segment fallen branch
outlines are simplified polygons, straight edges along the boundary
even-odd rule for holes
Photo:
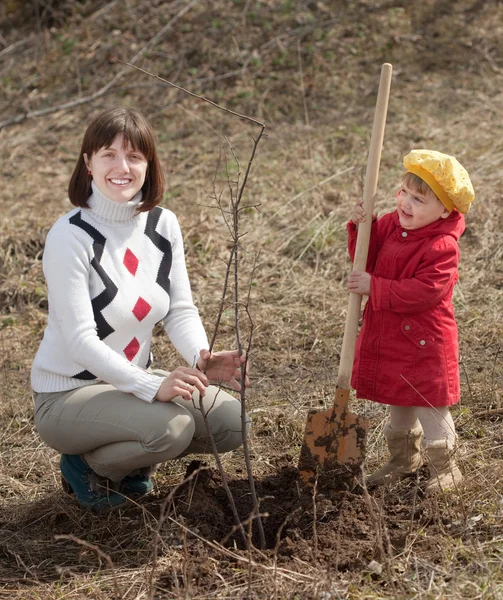
[[[112,572],[113,579],[114,585],[118,598],[121,600],[124,598],[124,593],[121,588],[118,582],[114,565],[111,557],[102,550],[97,546],[79,538],[71,534],[60,534],[54,536],[56,540],[69,540],[77,544],[89,549],[93,550],[99,557],[104,559],[108,564]]]
[[[26,38],[19,40],[8,46],[3,49],[0,53],[0,58],[2,58],[6,55],[28,44],[35,42],[38,38],[38,34],[32,34]]]

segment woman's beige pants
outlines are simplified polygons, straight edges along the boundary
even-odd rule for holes
[[[68,391],[52,393],[34,393],[35,405],[35,424],[41,438],[50,446],[62,453],[83,456],[93,471],[113,481],[119,481],[134,470],[146,467],[192,453],[212,453],[211,444],[199,406],[199,393],[195,391],[192,402],[177,398],[169,402],[145,402],[130,394],[122,392],[108,384],[93,384]],[[241,403],[228,393],[213,386],[209,386],[202,401],[219,453],[227,452],[242,446]],[[166,371],[153,371],[157,374],[167,375]],[[249,418],[246,416],[247,434],[249,429]]]

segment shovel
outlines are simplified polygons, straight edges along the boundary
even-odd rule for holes
[[[344,332],[334,404],[330,409],[322,411],[312,410],[308,413],[303,443],[299,459],[299,472],[304,483],[309,486],[333,487],[338,476],[348,477],[355,476],[359,470],[364,458],[367,426],[367,421],[358,415],[348,411],[351,375],[355,350],[362,295],[350,293]],[[354,270],[365,271],[371,230],[371,224],[379,170],[391,80],[392,65],[385,62],[382,66],[363,193],[363,206],[366,213],[366,220],[358,226],[357,241],[354,262]]]

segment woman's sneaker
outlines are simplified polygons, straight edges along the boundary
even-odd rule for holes
[[[116,507],[125,505],[128,501],[126,497],[113,489],[114,484],[107,479],[99,476],[86,464],[79,455],[74,455],[62,454],[60,462],[60,467],[62,475],[63,489],[68,493],[74,493],[81,506],[87,508],[91,508],[96,511],[105,511]]]
[[[151,465],[153,466],[138,469],[126,476],[120,483],[119,490],[125,495],[131,497],[139,497],[151,493],[153,490],[152,474],[157,470],[157,465]]]

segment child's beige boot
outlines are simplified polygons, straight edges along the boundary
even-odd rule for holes
[[[463,476],[455,461],[454,456],[456,452],[456,446],[449,445],[448,440],[435,440],[425,442],[425,451],[430,477],[426,484],[425,491],[428,494],[440,490],[445,490],[453,488],[463,480]]]
[[[415,472],[421,467],[423,463],[421,453],[421,440],[423,432],[421,427],[409,430],[393,430],[389,424],[387,424],[384,431],[391,457],[388,463],[367,478],[367,484],[372,486],[395,482],[399,479]]]

